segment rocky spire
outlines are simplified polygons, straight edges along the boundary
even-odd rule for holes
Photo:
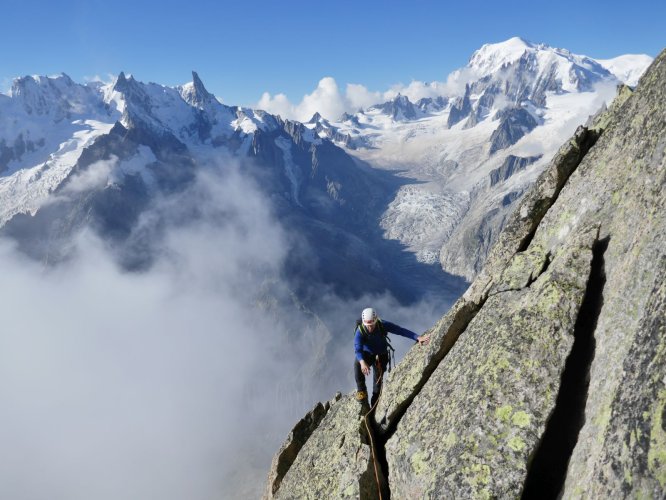
[[[320,121],[322,118],[321,114],[319,112],[315,112],[312,117],[308,122],[310,124],[314,124]]]
[[[196,107],[203,108],[208,104],[215,101],[214,95],[208,92],[198,74],[196,71],[192,71],[192,76],[193,78],[192,85],[185,90],[183,96],[188,103]]]

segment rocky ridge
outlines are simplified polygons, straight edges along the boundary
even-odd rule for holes
[[[666,50],[656,58],[633,92],[625,86],[608,111],[597,117],[589,127],[581,127],[561,149],[508,219],[480,274],[452,309],[430,330],[433,339],[428,347],[414,347],[388,376],[374,418],[372,433],[378,473],[374,490],[367,488],[367,436],[348,442],[358,429],[360,410],[349,396],[334,405],[310,436],[287,472],[281,471],[282,485],[266,498],[378,498],[458,498],[535,497],[562,498],[664,497],[666,490],[666,337],[664,318],[666,259]],[[357,461],[337,460],[337,449],[356,452]]]

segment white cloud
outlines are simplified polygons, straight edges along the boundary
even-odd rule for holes
[[[0,94],[6,95],[10,94],[13,81],[11,78],[3,77],[1,78],[0,79]]]
[[[89,76],[84,76],[83,79],[86,82],[98,83],[107,84],[114,82],[117,76],[109,73],[104,76],[97,75]]]
[[[141,219],[128,246],[117,248],[84,230],[74,242],[75,251],[67,262],[47,268],[22,256],[7,240],[0,240],[0,274],[4,277],[0,297],[0,399],[4,405],[0,417],[0,497],[21,500],[45,496],[55,500],[158,498],[165,500],[259,497],[271,459],[292,427],[315,402],[328,399],[338,390],[353,390],[353,323],[362,308],[372,305],[386,318],[421,333],[442,313],[442,302],[402,306],[389,294],[348,301],[321,290],[322,322],[295,299],[282,274],[290,238],[272,213],[265,197],[235,164],[227,163],[221,168],[205,169],[190,190],[158,201]],[[159,257],[148,271],[129,273],[115,263],[125,258],[132,243],[151,241]],[[89,178],[79,178],[81,185],[96,184],[114,162],[100,162]],[[398,337],[393,345],[402,353],[413,343]],[[167,227],[161,239],[155,229]],[[321,92],[334,89],[328,81]]]
[[[316,89],[310,94],[304,96],[302,101],[298,106],[298,114],[303,117],[311,117],[314,113],[319,112],[322,116],[338,118],[348,107],[344,97],[340,93],[339,89],[335,80],[331,77],[326,77],[321,79]]]
[[[118,162],[118,157],[113,157],[109,160],[101,160],[90,165],[84,170],[71,176],[63,191],[68,194],[77,193],[97,188],[103,187],[109,180],[111,173],[115,168]]]
[[[365,109],[375,104],[382,102],[383,96],[380,92],[373,92],[368,90],[365,86],[358,84],[347,84],[346,89],[346,97],[350,107],[345,111],[352,113],[357,111],[360,109]]]
[[[315,376],[319,366],[307,360],[313,349],[324,349],[329,339],[326,329],[292,303],[290,293],[278,278],[288,248],[284,234],[259,191],[228,164],[224,175],[206,173],[188,193],[160,202],[144,219],[138,232],[153,224],[169,227],[159,247],[161,256],[148,272],[128,273],[114,264],[120,256],[87,230],[77,238],[72,259],[48,270],[20,255],[8,241],[0,241],[0,271],[2,275],[0,348],[0,438],[4,452],[0,457],[0,497],[19,500],[47,496],[53,499],[116,499],[120,498],[201,499],[257,495],[272,456],[293,424],[316,400],[327,399],[341,383]]]
[[[449,74],[446,81],[442,86],[442,90],[446,95],[455,96],[462,96],[465,92],[465,88],[466,84],[483,76],[472,68],[464,67]]]
[[[407,96],[412,102],[416,102],[421,99],[426,98],[435,98],[441,96],[445,96],[450,97],[464,94],[465,89],[465,85],[469,80],[462,80],[462,76],[452,76],[452,74],[446,82],[440,82],[436,81],[430,82],[425,82],[414,80],[407,85],[401,84],[396,84],[388,91],[383,94],[385,100],[391,99],[399,94]]]
[[[311,93],[305,95],[300,103],[295,105],[289,101],[288,97],[284,94],[279,94],[272,96],[266,91],[256,106],[256,107],[281,116],[284,118],[295,119],[303,122],[309,120],[314,113],[318,112],[323,116],[330,119],[335,120],[344,112],[348,110],[350,105],[346,98],[342,96],[335,80],[330,77],[325,77],[320,80],[316,89]]]
[[[264,92],[258,103],[256,104],[255,108],[264,110],[270,113],[281,116],[284,118],[294,118],[297,112],[293,104],[289,100],[286,95],[281,93],[274,96],[271,96],[268,92]]]
[[[334,78],[330,77],[322,78],[312,93],[305,95],[299,103],[292,103],[285,94],[281,93],[272,96],[269,92],[264,92],[256,107],[281,116],[285,118],[293,119],[304,122],[309,120],[315,112],[319,112],[322,116],[330,120],[337,120],[344,112],[353,113],[376,104],[380,104],[394,98],[399,94],[405,95],[413,102],[429,97],[460,95],[464,93],[466,78],[472,76],[461,70],[451,74],[446,82],[425,82],[414,80],[409,85],[397,84],[392,86],[384,92],[372,91],[360,84],[347,84],[343,95]]]

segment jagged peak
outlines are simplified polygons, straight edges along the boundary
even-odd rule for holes
[[[411,102],[408,97],[409,96],[404,95],[399,92],[393,99],[392,101],[396,103],[406,104]]]
[[[322,120],[322,117],[320,113],[319,112],[315,112],[312,117],[307,123],[312,124],[314,124]]]
[[[145,95],[145,92],[143,88],[143,84],[135,79],[132,74],[126,74],[121,71],[116,80],[112,86],[112,90],[121,94],[128,98],[131,96]]]
[[[212,102],[218,102],[214,95],[207,91],[197,72],[193,70],[192,75],[193,81],[178,88],[182,98],[189,104],[196,107],[202,108],[211,103]]]
[[[399,93],[394,98],[381,104],[375,105],[369,108],[379,110],[395,119],[412,119],[416,117],[416,113],[413,104],[406,95]]]
[[[126,82],[136,82],[136,80],[133,75],[134,74],[128,73],[130,74],[125,74],[125,72],[121,71],[117,77],[117,81]]]
[[[122,70],[117,77],[113,85],[113,90],[119,92],[123,93],[127,91],[130,85],[136,82],[136,81],[131,74],[126,75]]]
[[[205,91],[206,90],[201,79],[200,78],[198,74],[195,70],[192,70],[192,75],[194,87]]]
[[[196,95],[205,101],[214,100],[214,95],[208,92],[199,76],[197,72],[193,70],[192,73],[193,80],[193,84]]]

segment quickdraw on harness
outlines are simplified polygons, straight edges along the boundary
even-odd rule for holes
[[[387,371],[390,372],[392,367],[395,363],[395,350],[392,346],[389,339],[388,334],[381,320],[378,317],[376,320],[376,327],[378,330],[378,334],[382,335],[384,339],[386,347],[386,351],[389,355],[388,360]],[[363,338],[368,338],[372,333],[368,332],[366,328],[361,319],[357,319],[356,322],[356,326],[360,331]]]

